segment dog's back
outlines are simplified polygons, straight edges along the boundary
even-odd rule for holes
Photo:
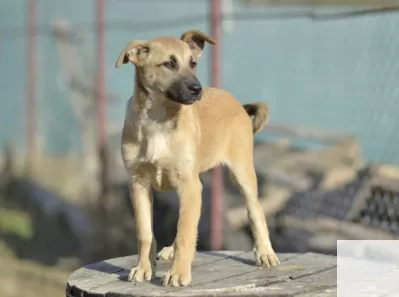
[[[261,103],[251,103],[243,106],[238,100],[225,90],[214,88],[204,88],[202,99],[191,107],[196,109],[201,129],[201,142],[199,154],[201,155],[202,171],[221,163],[229,163],[240,155],[245,154],[250,157],[253,150],[253,135],[260,131],[263,127],[267,120],[268,109],[266,105]],[[253,115],[253,120],[250,119]]]

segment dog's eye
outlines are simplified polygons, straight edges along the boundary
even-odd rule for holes
[[[166,61],[168,62],[164,62],[162,65],[167,68],[170,69],[175,69],[176,67],[176,63],[173,61]]]
[[[197,62],[191,57],[190,63],[190,67],[193,68],[195,68],[197,66]]]

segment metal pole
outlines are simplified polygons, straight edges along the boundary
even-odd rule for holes
[[[28,27],[27,30],[28,36],[26,49],[27,59],[27,78],[26,101],[26,131],[27,165],[27,173],[32,175],[34,166],[36,143],[35,145],[36,137],[36,62],[36,18],[37,0],[27,0],[27,23]]]
[[[213,169],[212,176],[212,205],[211,214],[211,250],[219,250],[222,248],[223,240],[223,234],[222,230],[223,220],[223,172],[221,167]],[[221,36],[221,17],[220,0],[211,0],[211,26],[212,36],[217,44],[211,47],[211,71],[212,85],[217,88],[220,87],[220,58]]]
[[[105,0],[96,0],[96,7],[97,43],[97,71],[96,75],[97,103],[97,112],[98,150],[99,178],[100,176],[99,185],[99,197],[98,206],[101,219],[106,221],[106,203],[109,186],[109,176],[107,143],[106,142],[106,131],[105,88],[105,40],[104,36],[105,22]]]
[[[97,64],[96,81],[97,95],[98,133],[98,143],[100,147],[105,146],[106,136],[106,127],[105,123],[106,119],[105,110],[105,49],[104,27],[105,19],[105,0],[96,0],[96,16],[97,48],[96,46],[97,54]]]

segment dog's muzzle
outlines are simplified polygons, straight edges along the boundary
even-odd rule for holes
[[[167,98],[173,101],[186,105],[190,105],[201,99],[202,95],[202,87],[200,83],[197,78],[189,78],[191,79],[184,78],[176,80],[166,92]]]
[[[202,93],[202,87],[200,83],[199,82],[195,82],[193,83],[188,85],[187,87],[191,93],[191,94],[196,100],[201,97]]]

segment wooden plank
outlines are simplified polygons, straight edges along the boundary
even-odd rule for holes
[[[304,151],[299,151],[289,150],[284,147],[275,153],[271,147],[265,146],[255,147],[255,153],[254,157],[257,170],[260,174],[267,175],[269,178],[277,176],[280,182],[296,185],[297,184],[303,184],[303,181],[294,174],[294,171],[302,175],[306,183],[311,182],[303,175],[307,169],[311,169],[321,172],[325,172],[326,170],[338,167],[348,167],[356,169],[363,166],[363,162],[360,144],[355,137],[346,134],[336,133],[315,129],[311,127],[305,127],[289,125],[277,123],[270,123],[265,128],[265,133],[273,133],[282,134],[286,137],[307,139],[319,142],[325,142],[327,147],[320,149],[315,149]],[[268,164],[263,167],[258,164]]]
[[[126,281],[129,269],[137,258],[135,256],[112,259],[89,265],[76,271],[68,280],[67,295],[71,297],[84,296],[88,297],[93,296],[121,297],[130,296],[212,296],[293,296],[304,293],[315,292],[323,292],[327,289],[336,287],[336,257],[311,253],[303,254],[279,254],[281,265],[277,268],[261,268],[254,266],[254,257],[253,252],[225,252],[206,252],[197,254],[193,269],[193,281],[191,286],[183,288],[165,288],[160,285],[161,277],[171,266],[171,261],[159,261],[155,278],[151,282],[135,283]]]
[[[342,235],[332,232],[327,232],[319,232],[311,236],[308,242],[308,247],[309,245],[310,250],[322,253],[326,253],[328,254],[335,253],[337,248],[337,240],[342,240],[349,239]]]
[[[219,262],[214,265],[214,263],[208,264],[194,269],[193,272],[196,276],[191,285],[193,287],[199,287],[203,288],[204,284],[213,283],[220,281],[224,281],[226,279],[230,279],[238,275],[242,275],[248,273],[259,270],[259,267],[255,266],[254,256],[253,252],[247,252],[247,253],[232,257]],[[292,254],[280,254],[279,257],[280,261],[283,262],[291,257],[296,257]],[[224,282],[222,284],[220,283],[216,286],[224,286]]]
[[[269,123],[265,126],[264,131],[271,133],[282,134],[286,136],[316,141],[332,143],[349,143],[356,142],[356,137],[340,133],[337,133],[314,128],[297,125],[291,125],[279,123]]]
[[[311,253],[301,255],[295,256],[292,254],[283,254],[279,255],[281,264],[279,267],[271,269],[260,268],[252,265],[244,268],[242,262],[245,258],[234,259],[234,261],[226,261],[216,266],[206,266],[195,270],[197,276],[192,285],[193,289],[208,290],[224,287],[233,287],[238,285],[243,286],[257,286],[297,279],[323,271],[332,268],[336,266],[336,258],[328,256]],[[218,279],[213,278],[213,274],[218,275]]]
[[[263,142],[259,142],[259,143],[255,142],[254,149],[255,152],[261,152],[263,155],[263,157],[270,157],[275,154],[279,154],[287,152],[292,150],[291,144],[291,140],[287,137],[283,137],[272,141]]]
[[[340,221],[336,220],[326,217],[314,219],[306,220],[299,219],[293,216],[287,215],[279,219],[279,224],[285,227],[289,228],[293,228],[305,230],[313,233],[323,231],[328,231],[333,232],[340,233],[353,239],[366,239],[383,240],[387,240],[398,239],[399,237],[377,228],[369,227],[347,221]]]
[[[230,296],[294,296],[306,293],[310,294],[313,292],[322,292],[328,290],[334,290],[336,287],[336,281],[337,269],[333,268],[328,270],[296,280],[290,280],[275,282],[270,282],[268,278],[254,284],[253,285],[254,279],[249,279],[247,285],[237,285],[238,282],[234,283],[235,286],[225,287],[221,289],[214,288],[210,290],[201,288],[195,289],[181,289],[174,292],[170,292],[164,295],[169,297],[178,296],[203,296],[201,297],[210,296],[221,296],[225,297]]]
[[[327,289],[315,292],[301,294],[294,296],[297,297],[336,297],[337,295],[337,289],[335,288],[331,288]]]
[[[174,291],[174,288],[169,287],[165,288],[159,285],[160,279],[157,275],[151,282],[144,281],[146,282],[138,283],[127,281],[126,279],[122,280],[117,279],[111,282],[97,286],[92,287],[86,294],[93,296],[101,296],[106,295],[107,297],[112,296],[155,296],[163,294]],[[128,275],[128,272],[125,274]]]
[[[356,168],[346,167],[338,167],[327,171],[321,183],[320,188],[325,191],[332,191],[342,187],[346,184],[356,179],[357,175],[357,170]]]
[[[375,172],[378,175],[382,177],[387,179],[391,179],[397,181],[399,181],[399,167],[392,165],[384,164],[376,167]]]
[[[306,152],[296,152],[288,154],[279,163],[279,168],[286,170],[294,166],[300,166],[302,171],[304,171],[308,168],[322,172],[332,168],[341,167],[351,167],[357,169],[364,165],[360,150],[360,147],[358,143],[351,143],[349,144],[338,144],[321,149],[305,151]]]
[[[293,173],[289,173],[275,168],[271,168],[269,169],[256,169],[257,173],[263,175],[267,178],[269,182],[273,182],[280,185],[285,186],[289,188],[297,191],[301,191],[309,189],[313,183],[311,179],[305,176]]]

